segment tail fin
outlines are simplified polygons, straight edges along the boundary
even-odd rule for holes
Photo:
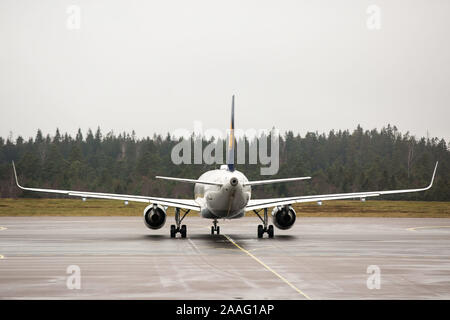
[[[234,126],[234,94],[232,97],[231,119],[230,136],[229,134],[228,151],[227,161],[228,169],[229,171],[233,171],[235,170],[234,161],[234,156],[235,152],[234,151],[235,147]]]

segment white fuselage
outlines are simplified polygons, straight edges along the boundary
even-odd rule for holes
[[[200,176],[199,180],[203,181],[214,182],[224,184],[221,186],[196,183],[194,188],[195,200],[201,207],[200,213],[204,218],[219,219],[217,218],[232,219],[244,216],[244,209],[251,197],[251,187],[242,185],[248,181],[244,174],[236,170],[232,171],[227,170],[226,164],[219,169],[208,171]]]

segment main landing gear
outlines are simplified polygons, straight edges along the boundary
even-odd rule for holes
[[[214,233],[219,234],[220,234],[220,226],[217,226],[218,220],[217,222],[217,218],[216,220],[215,218],[213,222],[214,226],[211,226],[211,234],[214,235]]]
[[[273,225],[268,225],[268,209],[266,208],[264,208],[264,218],[261,217],[259,213],[261,210],[258,211],[254,210],[254,212],[260,219],[263,223],[263,225],[258,225],[257,232],[257,234],[258,238],[262,238],[265,232],[266,233],[267,233],[269,238],[273,238],[274,236],[274,229]]]
[[[182,238],[186,238],[187,234],[187,229],[186,225],[181,225],[181,223],[184,219],[186,215],[190,212],[190,210],[186,210],[181,218],[180,217],[180,213],[181,209],[179,208],[175,208],[175,221],[176,225],[171,225],[170,230],[170,236],[171,238],[175,238],[177,233],[181,233],[180,234]]]

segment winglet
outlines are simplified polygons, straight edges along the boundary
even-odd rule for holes
[[[437,169],[438,164],[438,160],[435,165],[434,171],[432,177],[431,181],[429,185],[426,189],[430,189],[432,187],[434,180]]]
[[[13,171],[14,171],[15,179],[17,186],[22,189],[22,186],[19,185],[21,184],[19,184],[17,175],[15,166],[14,161],[12,161]]]

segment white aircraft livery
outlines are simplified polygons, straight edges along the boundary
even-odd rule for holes
[[[174,239],[179,232],[183,239],[187,234],[187,226],[181,224],[188,213],[197,210],[202,218],[212,219],[211,234],[220,234],[218,219],[237,219],[243,217],[245,213],[251,211],[257,215],[262,222],[257,228],[257,237],[261,239],[266,232],[270,239],[274,236],[274,225],[278,228],[284,230],[291,228],[296,220],[296,213],[292,206],[296,203],[315,202],[319,204],[326,200],[351,199],[359,199],[364,202],[366,198],[390,194],[404,193],[424,191],[430,189],[433,183],[438,163],[436,162],[430,184],[423,188],[395,190],[332,194],[317,195],[262,199],[251,199],[251,187],[257,185],[287,182],[310,179],[312,177],[299,177],[280,179],[249,181],[243,173],[235,169],[234,160],[235,147],[234,130],[234,96],[232,96],[231,127],[228,148],[229,155],[226,165],[222,165],[219,169],[208,171],[201,175],[197,180],[189,179],[157,176],[156,178],[194,184],[194,199],[181,199],[131,195],[90,192],[22,187],[18,181],[16,169],[13,162],[13,168],[17,186],[23,190],[58,194],[86,198],[108,199],[149,203],[143,212],[144,222],[149,229],[161,229],[165,224],[167,216],[166,211],[168,207],[175,207],[175,225],[170,226],[170,236]],[[269,225],[268,208],[272,208],[271,215],[273,224]]]

